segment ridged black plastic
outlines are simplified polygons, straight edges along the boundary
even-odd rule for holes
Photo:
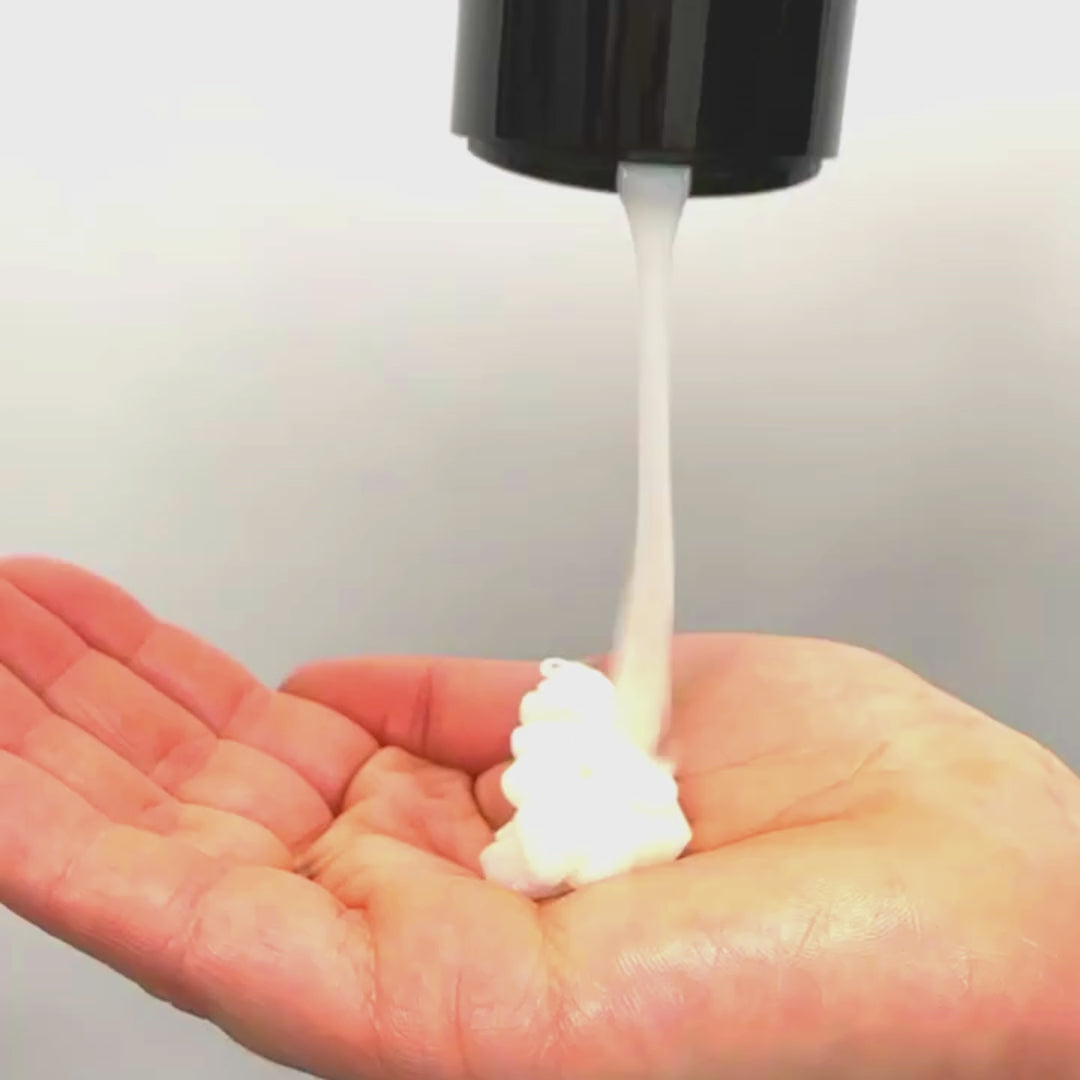
[[[732,195],[784,188],[813,177],[838,152],[856,0],[460,0],[453,129],[479,158],[519,173],[578,187],[614,190],[618,163],[625,160],[692,165],[695,195]]]

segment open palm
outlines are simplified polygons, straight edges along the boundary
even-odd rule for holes
[[[19,558],[0,562],[0,902],[180,1007],[210,1019],[255,1052],[330,1078],[750,1077],[1080,1077],[1080,782],[1048,752],[884,660],[854,649],[817,642],[734,636],[689,637],[676,642],[673,745],[694,842],[678,864],[626,876],[538,906],[480,880],[477,856],[508,812],[497,783],[521,695],[537,681],[535,665],[410,659],[334,661],[305,668],[274,693],[204,642],[155,618],[116,587],[64,563]]]

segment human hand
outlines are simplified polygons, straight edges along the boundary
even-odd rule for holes
[[[676,644],[672,747],[694,839],[686,858],[537,905],[478,879],[477,856],[508,812],[497,783],[521,695],[538,681],[535,665],[412,659],[337,661],[309,666],[272,693],[233,661],[181,630],[160,624],[118,588],[63,563],[23,559],[0,561],[0,902],[182,1008],[208,1018],[258,1054],[334,1079],[595,1077],[860,1078],[942,1077],[1059,1080],[1080,1075],[1080,781],[1048,752],[883,659],[846,647],[810,641],[730,636],[683,637]]]

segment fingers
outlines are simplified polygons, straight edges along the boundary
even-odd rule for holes
[[[324,800],[301,776],[271,756],[238,743],[220,739],[176,703],[117,662],[90,649],[43,692],[43,703],[178,800],[240,815],[267,828],[291,847],[328,824],[332,815]]]
[[[76,634],[12,585],[0,573],[0,661],[16,677],[37,693],[42,693],[89,652],[87,646]]]
[[[84,730],[48,709],[41,700],[4,667],[0,665],[0,748],[58,782],[112,823],[147,829],[161,835],[179,838],[196,848],[234,861],[286,866],[292,859],[287,848],[269,830],[252,821],[208,807],[183,804]],[[0,814],[20,815],[22,806],[0,803]]]
[[[112,821],[137,825],[145,814],[168,800],[166,793],[129,763],[71,722],[55,714],[29,689],[4,666],[0,665],[0,749],[19,757],[52,776]],[[14,812],[14,808],[0,808],[0,813]]]
[[[382,745],[397,747],[426,760],[475,775],[509,757],[509,735],[517,724],[520,699],[539,682],[539,666],[529,663],[464,659],[402,658],[365,658],[322,662],[305,667],[288,679],[283,688],[287,694],[322,704],[352,719]]]
[[[89,633],[98,621],[113,647],[133,621],[115,616],[118,608],[126,612],[113,587],[65,566],[33,560],[6,560],[0,563],[0,662],[57,713],[64,716],[148,776],[178,753],[209,755],[215,740],[211,731],[191,713],[124,666],[127,647],[117,650],[118,659],[89,645],[71,625]],[[42,587],[54,567],[58,578],[51,591]],[[79,605],[101,606],[96,616]]]
[[[237,662],[185,630],[159,622],[137,601],[112,583],[71,565],[54,560],[35,558],[0,559],[0,650],[19,648],[18,670],[35,689],[42,690],[89,651],[128,669],[144,689],[132,692],[175,717],[176,710],[162,704],[163,698],[216,734],[257,749],[288,766],[310,784],[332,808],[337,806],[351,777],[376,748],[370,736],[348,720],[329,709],[312,704],[302,709],[270,692]],[[4,605],[19,605],[17,635],[11,617],[4,619]],[[139,727],[146,730],[148,713],[140,711]],[[186,723],[189,735],[197,730]],[[151,696],[146,686],[159,693]]]
[[[220,730],[257,682],[240,664],[187,632],[158,622],[142,605],[116,585],[75,566],[56,560],[37,558],[12,558],[0,561],[0,580],[5,580],[49,614],[85,645],[125,666],[214,731]]]
[[[71,769],[89,753],[110,768],[83,769],[75,789],[118,820],[116,774],[122,762],[131,766],[155,788],[206,808],[239,814],[267,828],[288,845],[300,843],[326,825],[351,776],[376,747],[372,739],[350,721],[320,706],[285,700],[260,685],[236,663],[184,631],[158,624],[136,601],[110,583],[64,563],[38,559],[0,559],[0,661],[8,671],[7,683],[19,682],[39,696],[42,710],[56,714],[48,728],[65,732],[62,743],[53,742],[54,753],[75,754],[63,775],[76,782]],[[14,716],[0,716],[0,745],[17,736]],[[87,749],[96,741],[106,756]]]

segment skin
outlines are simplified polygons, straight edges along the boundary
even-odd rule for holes
[[[191,633],[159,622],[122,590],[73,566],[37,559],[0,560],[0,902],[180,1008],[208,1018],[254,1052],[334,1080],[598,1078],[981,1078],[1080,1078],[1080,781],[1046,750],[877,655],[825,642],[722,635],[679,638],[674,654],[675,704],[670,743],[694,840],[685,858],[537,905],[483,882],[477,855],[508,813],[497,786],[520,696],[538,681],[535,664],[405,658],[330,661],[303,668],[275,692]]]

